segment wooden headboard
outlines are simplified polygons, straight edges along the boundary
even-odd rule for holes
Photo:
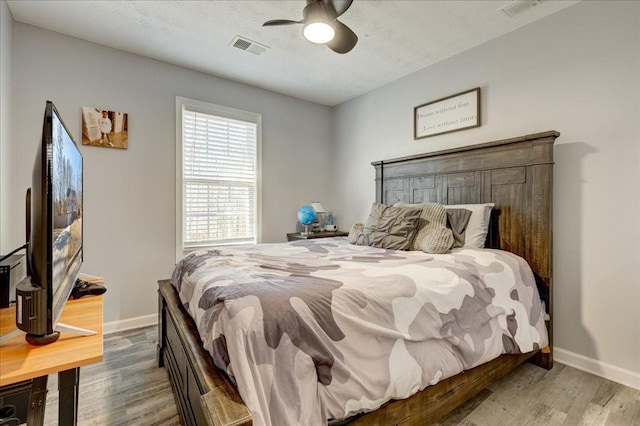
[[[550,315],[552,311],[551,291],[552,287],[552,186],[553,144],[559,133],[554,130],[540,133],[441,151],[388,160],[372,162],[376,172],[376,201],[390,205],[400,201],[413,203],[430,202],[445,204],[495,203],[489,234],[487,238],[487,247],[497,248],[512,252],[527,260],[535,274],[541,294]],[[552,328],[550,323],[549,331],[551,339]]]

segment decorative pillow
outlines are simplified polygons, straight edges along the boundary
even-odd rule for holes
[[[463,247],[465,242],[465,231],[472,213],[470,210],[464,209],[451,208],[446,210],[447,214],[447,227],[451,229],[454,240],[453,248]]]
[[[454,238],[451,229],[444,227],[438,227],[436,228],[432,228],[423,233],[423,236],[421,240],[416,239],[414,245],[416,249],[421,250],[427,253],[440,254],[447,252],[452,246],[454,242]]]
[[[351,228],[348,237],[348,242],[351,244],[357,244],[358,240],[358,239],[363,232],[365,226],[361,223],[355,223]]]
[[[444,207],[448,209],[466,209],[471,211],[472,213],[465,231],[465,241],[463,247],[468,248],[484,248],[488,230],[489,220],[490,222],[491,211],[495,205],[494,203],[486,203],[484,204],[471,204],[449,205]]]
[[[371,210],[362,234],[358,238],[357,245],[367,245],[375,247],[399,250],[409,250],[416,234],[416,223],[419,218],[421,213],[421,209],[409,207],[392,207],[377,203],[373,203]]]
[[[431,230],[441,228],[446,228],[447,218],[447,211],[444,206],[438,203],[428,203],[410,204],[401,202],[393,205],[395,206],[420,208],[421,212],[417,233],[411,249],[414,250],[421,250],[430,253],[442,253],[442,251],[431,251],[431,249],[424,249],[428,247],[432,246],[428,243],[423,242],[427,239],[427,234],[431,232]],[[450,246],[445,251],[452,247]]]

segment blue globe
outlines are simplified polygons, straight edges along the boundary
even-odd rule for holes
[[[316,218],[316,213],[314,209],[308,205],[300,207],[297,213],[297,218],[299,222],[303,225],[309,225],[313,224]]]

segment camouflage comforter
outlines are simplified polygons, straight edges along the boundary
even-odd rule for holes
[[[359,412],[374,410],[390,399],[406,398],[429,385],[493,359],[501,354],[527,352],[547,345],[547,336],[537,290],[530,268],[524,260],[510,253],[496,250],[458,249],[450,254],[434,255],[350,245],[345,238],[331,238],[193,252],[176,265],[172,280],[184,305],[195,320],[206,350],[235,383],[256,424],[293,425],[321,425],[332,419],[344,418]]]

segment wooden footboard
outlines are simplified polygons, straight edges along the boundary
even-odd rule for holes
[[[224,373],[215,367],[211,358],[202,347],[194,321],[182,307],[175,289],[167,280],[159,281],[159,330],[157,352],[158,365],[167,369],[179,410],[185,425],[239,426],[252,424],[251,416],[236,390]]]

